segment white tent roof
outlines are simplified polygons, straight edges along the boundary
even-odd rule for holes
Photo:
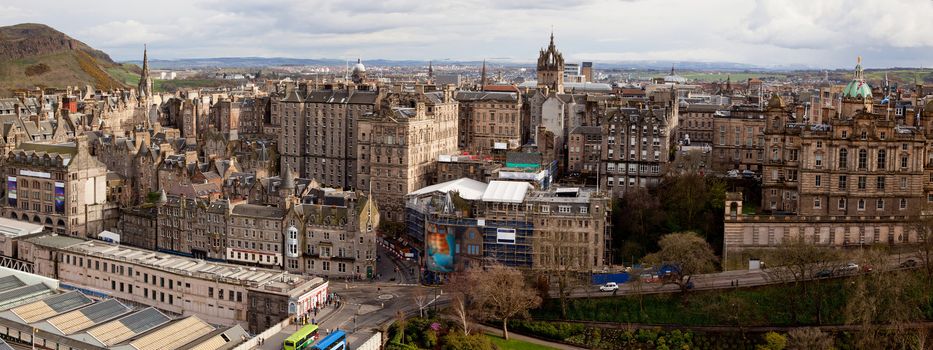
[[[462,178],[450,181],[422,188],[409,194],[412,195],[417,196],[434,192],[448,193],[449,191],[458,192],[461,198],[469,200],[477,200],[483,197],[484,193],[487,189],[487,184],[468,178]]]
[[[482,201],[487,202],[522,203],[529,189],[533,188],[532,185],[526,182],[516,181],[491,181],[482,196]]]

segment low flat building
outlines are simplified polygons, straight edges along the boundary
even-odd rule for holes
[[[196,316],[209,324],[240,325],[254,333],[258,333],[290,316],[302,316],[325,301],[329,284],[321,278],[292,275],[281,271],[219,263],[94,241],[86,241],[68,237],[49,235],[23,240],[20,244],[21,255],[31,257],[39,274],[59,279],[64,284],[72,288],[126,301],[133,304],[150,305],[173,315]],[[25,250],[32,254],[22,254]]]

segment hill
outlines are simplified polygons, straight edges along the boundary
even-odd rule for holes
[[[91,85],[97,88],[107,89],[125,87],[122,79],[116,79],[111,75],[124,71],[129,72],[129,68],[114,62],[107,54],[50,27],[40,24],[27,23],[10,26],[0,27],[0,97],[18,89],[33,89],[37,87],[48,87],[63,88],[67,86],[78,86]]]

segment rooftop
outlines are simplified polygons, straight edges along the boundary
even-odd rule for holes
[[[76,254],[84,254],[112,260],[125,262],[170,272],[180,275],[233,284],[242,285],[253,288],[260,288],[266,292],[290,294],[299,286],[309,282],[314,286],[324,283],[324,279],[317,277],[308,278],[303,276],[288,274],[279,270],[259,268],[215,262],[156,252],[138,248],[107,243],[99,241],[86,241],[70,237],[50,235],[29,239],[38,245],[47,246],[57,246],[66,251]],[[68,244],[63,244],[61,240],[66,240]]]

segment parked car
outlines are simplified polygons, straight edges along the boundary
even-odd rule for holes
[[[609,292],[615,291],[619,289],[619,288],[616,282],[607,282],[606,284],[602,285],[599,287],[600,291]]]
[[[845,265],[841,266],[837,271],[841,274],[853,274],[858,272],[859,270],[859,265],[853,262],[850,262]]]
[[[907,260],[906,260],[899,264],[899,268],[910,269],[917,268],[919,264],[918,265],[918,261],[912,258]]]
[[[828,278],[833,276],[833,271],[829,269],[824,269],[819,271],[814,274],[814,278]]]

